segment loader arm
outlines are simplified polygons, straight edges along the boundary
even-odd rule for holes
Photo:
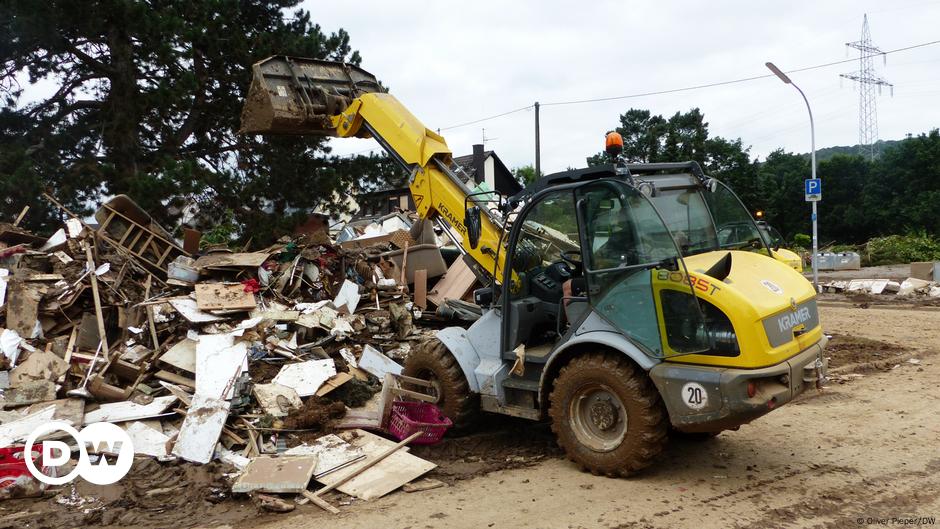
[[[385,92],[373,76],[357,67],[343,63],[281,56],[274,56],[254,64],[252,84],[242,112],[242,133],[320,135],[343,137],[373,137],[409,174],[409,188],[420,218],[443,219],[459,236],[458,244],[497,283],[502,275],[506,251],[497,251],[501,243],[502,225],[496,215],[482,204],[482,229],[478,245],[471,248],[464,218],[465,206],[471,191],[454,171],[452,154],[443,137],[430,130],[393,96]]]

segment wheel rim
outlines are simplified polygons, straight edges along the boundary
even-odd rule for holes
[[[573,432],[580,443],[595,451],[602,452],[608,452],[614,450],[622,443],[628,428],[628,423],[625,408],[621,400],[611,388],[605,385],[596,383],[583,386],[573,395],[569,405],[569,418]]]

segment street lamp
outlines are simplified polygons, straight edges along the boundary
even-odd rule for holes
[[[782,71],[769,61],[764,64],[782,81],[786,84],[792,85],[801,95],[806,105],[809,114],[811,131],[811,179],[816,180],[816,160],[815,137],[813,117],[809,102],[802,90]],[[812,254],[813,284],[815,289],[819,292],[818,277],[818,242],[817,219],[817,201],[813,200],[812,205]]]

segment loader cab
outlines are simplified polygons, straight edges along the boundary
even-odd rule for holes
[[[569,338],[589,316],[600,317],[651,357],[665,357],[669,351],[691,352],[705,349],[696,337],[696,330],[701,326],[702,314],[692,288],[682,288],[689,278],[673,234],[649,198],[633,186],[610,173],[599,172],[567,181],[559,179],[536,188],[513,222],[507,244],[507,266],[503,278],[501,346],[504,359],[513,360],[520,345],[525,345],[525,362],[538,363]],[[680,295],[655,296],[654,278],[662,274],[675,274]],[[676,316],[665,322],[660,314]]]

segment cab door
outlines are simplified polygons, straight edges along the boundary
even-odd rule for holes
[[[678,353],[685,354],[705,351],[709,348],[704,335],[704,319],[675,240],[660,215],[648,198],[626,183],[614,180],[598,180],[578,187],[575,191],[576,206],[581,232],[582,253],[589,301],[595,311],[651,356],[659,358]],[[684,283],[680,296],[671,296],[664,308],[662,299],[657,298],[652,284],[664,275],[679,275]]]

